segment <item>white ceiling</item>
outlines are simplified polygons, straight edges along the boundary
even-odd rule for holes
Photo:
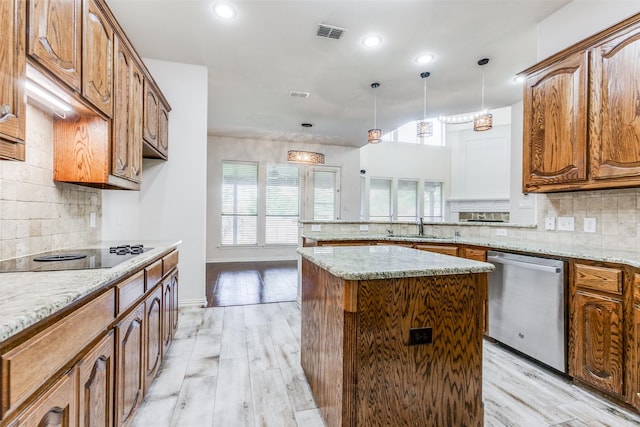
[[[323,143],[356,146],[366,145],[366,131],[373,126],[373,81],[382,84],[377,90],[378,126],[385,132],[423,116],[423,84],[420,73],[428,70],[428,116],[465,113],[480,109],[482,71],[476,62],[485,56],[491,60],[485,67],[485,106],[491,108],[508,106],[522,98],[522,87],[512,81],[515,74],[536,63],[536,24],[566,4],[570,0],[426,0],[420,1],[230,0],[239,13],[234,21],[224,22],[209,12],[213,0],[106,0],[141,57],[207,66],[209,79],[208,135],[264,138],[288,141],[310,137],[299,125],[305,121],[314,124],[310,136]],[[321,38],[315,35],[319,22],[348,29],[340,40]],[[383,45],[372,50],[361,46],[362,37],[370,32],[383,36]],[[413,58],[421,52],[434,52],[437,60],[427,65],[416,65]],[[306,99],[288,97],[290,90],[308,91],[312,94]]]

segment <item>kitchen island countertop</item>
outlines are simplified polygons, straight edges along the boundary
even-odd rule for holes
[[[146,248],[153,248],[111,268],[41,272],[26,272],[0,273],[0,343],[45,318],[58,312],[78,300],[102,288],[118,281],[124,277],[138,270],[144,265],[177,247],[182,241],[145,241],[125,242],[101,242],[86,246],[85,249],[107,247],[119,244],[144,244]]]

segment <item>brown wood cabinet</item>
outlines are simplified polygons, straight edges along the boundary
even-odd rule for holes
[[[78,426],[77,413],[77,396],[76,371],[72,370],[66,374],[25,412],[12,427],[73,427]]]
[[[0,37],[0,159],[25,160],[25,134],[26,124],[25,120],[26,110],[26,105],[24,97],[24,83],[26,72],[25,38],[26,28],[26,2],[22,0],[5,0],[0,2],[0,20],[2,27],[2,37]]]
[[[144,349],[145,305],[143,301],[129,314],[123,318],[116,328],[117,340],[116,348],[118,365],[117,365],[115,414],[115,426],[128,426],[133,419],[133,415],[143,398],[144,356]]]
[[[622,298],[623,284],[623,273],[621,269],[602,266],[574,263],[572,267],[570,325],[569,370],[571,376],[600,390],[621,398],[623,397],[624,355],[623,302]]]
[[[108,117],[112,117],[113,107],[113,71],[114,34],[112,26],[101,7],[96,0],[84,0],[83,23],[82,90],[83,96]]]
[[[152,83],[148,80],[145,80],[144,85],[144,105],[143,136],[145,143],[157,150],[159,135],[159,123],[160,105],[156,89]]]
[[[546,192],[640,186],[640,153],[637,149],[640,139],[640,123],[637,119],[637,88],[640,84],[640,77],[637,72],[637,58],[640,53],[640,13],[566,49],[524,71],[527,82],[524,89],[523,192]]]
[[[488,281],[486,276],[482,276],[479,280],[483,302],[483,334],[486,335],[488,334]],[[469,259],[482,262],[487,262],[487,250],[483,248],[462,247],[463,257]]]
[[[81,42],[82,4],[81,0],[29,0],[28,17],[28,54],[35,64],[38,64],[41,70],[52,74],[77,92],[81,92],[81,61],[82,55]]]
[[[115,349],[114,333],[112,329],[108,334],[97,343],[87,354],[78,365],[79,388],[78,393],[78,402],[79,426],[104,427],[109,427],[113,425],[113,404],[115,373],[114,353]]]
[[[636,271],[633,275],[633,284],[632,301],[630,314],[631,320],[631,331],[629,363],[630,366],[627,385],[628,385],[628,400],[631,405],[640,411],[640,273]]]
[[[113,175],[136,182],[140,182],[142,158],[142,133],[143,87],[144,81],[142,73],[134,58],[121,40],[116,36],[115,41],[115,69],[114,96],[115,108],[112,126],[112,171]]]
[[[452,256],[459,256],[459,250],[458,246],[451,245],[429,244],[416,244],[411,247],[416,249]]]
[[[163,327],[163,301],[162,299],[164,290],[162,286],[157,286],[150,296],[148,296],[145,302],[145,342],[144,393],[148,390],[159,369],[162,359],[163,333],[162,329]]]
[[[159,121],[158,126],[159,126],[158,137],[158,149],[162,156],[163,155],[165,159],[168,158],[169,140],[168,128],[169,124],[169,113],[170,109],[168,104],[162,103],[160,107]]]

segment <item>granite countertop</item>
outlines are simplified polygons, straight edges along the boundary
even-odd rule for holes
[[[348,280],[363,280],[396,278],[477,273],[490,272],[495,268],[492,264],[480,262],[393,245],[378,245],[374,246],[343,246],[334,247],[330,246],[318,247],[298,248],[297,253],[336,276]]]
[[[117,244],[142,244],[151,249],[111,268],[84,270],[70,270],[64,271],[0,273],[0,343],[37,322],[59,311],[83,297],[118,280],[123,277],[140,269],[143,265],[178,246],[181,241],[145,241],[125,242],[102,242],[87,246],[81,249],[99,248],[113,246]]]
[[[487,247],[498,250],[514,251],[565,258],[569,258],[625,264],[640,269],[640,251],[598,248],[590,247],[583,245],[562,244],[543,242],[535,242],[523,240],[513,241],[499,240],[499,238],[477,238],[461,237],[449,238],[421,236],[396,236],[361,234],[323,234],[305,233],[302,237],[317,241],[356,241],[360,240],[393,241],[444,243],[480,246]]]

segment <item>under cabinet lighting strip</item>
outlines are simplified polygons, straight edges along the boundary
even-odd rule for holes
[[[33,95],[38,99],[53,107],[57,108],[65,112],[71,111],[72,107],[68,104],[62,101],[54,95],[50,93],[36,84],[32,82],[27,80],[25,86],[27,92]]]

